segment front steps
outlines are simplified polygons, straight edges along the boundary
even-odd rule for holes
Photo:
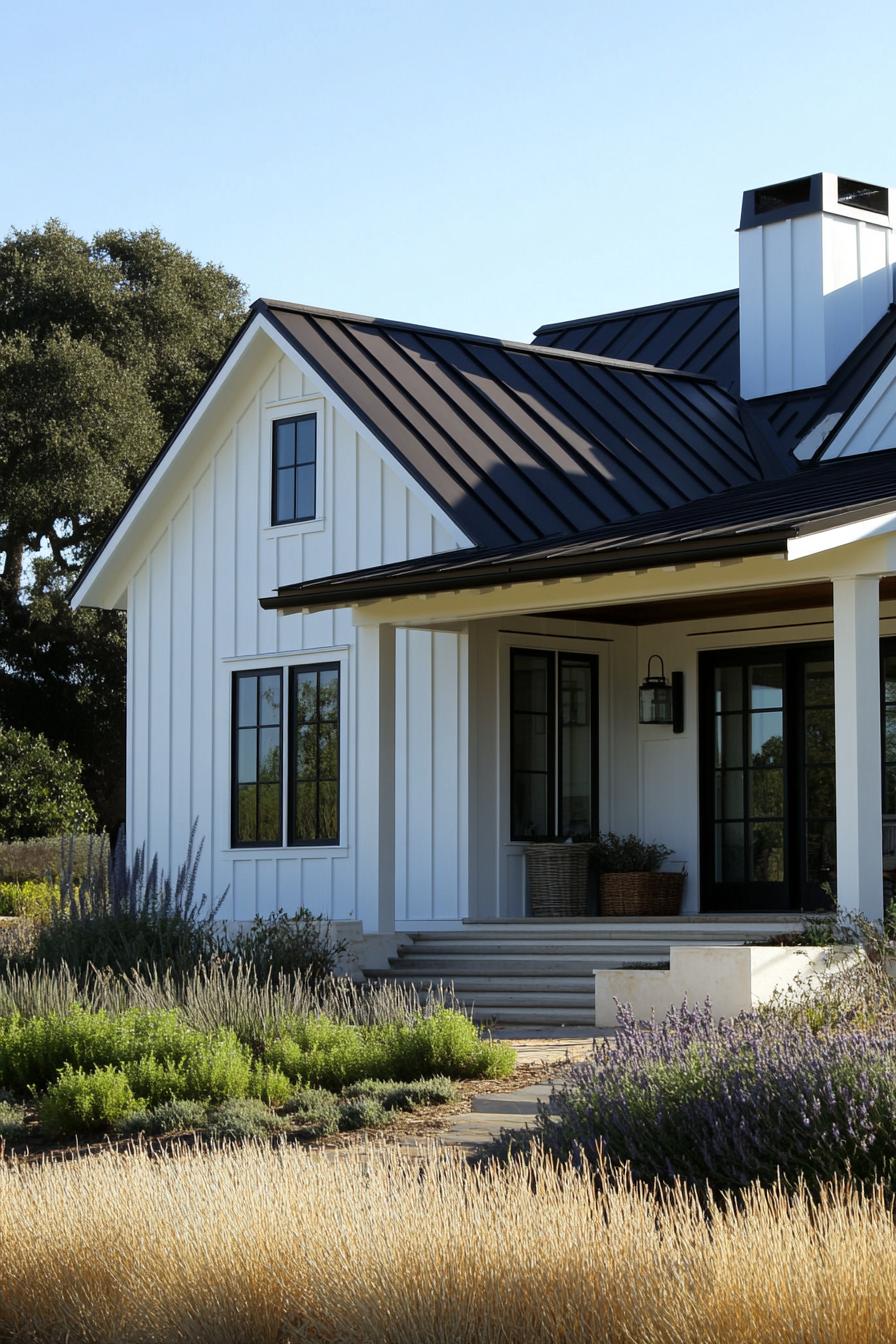
[[[454,993],[479,1022],[507,1025],[520,1024],[567,1026],[595,1024],[593,970],[600,968],[621,968],[634,963],[659,967],[668,962],[671,944],[701,943],[735,945],[802,928],[803,919],[794,915],[740,916],[701,915],[670,918],[618,918],[501,920],[466,923],[458,929],[409,933],[386,971],[366,971],[369,979],[387,978],[413,985],[424,996],[433,985],[453,986]]]

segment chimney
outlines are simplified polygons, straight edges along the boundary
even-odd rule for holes
[[[819,174],[744,192],[739,234],[741,396],[751,398],[823,385],[886,311],[893,300],[893,265],[896,255],[892,234],[889,190],[829,173]]]

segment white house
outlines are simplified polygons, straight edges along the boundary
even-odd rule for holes
[[[172,867],[183,857],[193,817],[205,839],[203,887],[228,892],[226,914],[234,920],[301,905],[376,933],[462,929],[462,922],[526,917],[523,847],[530,836],[614,828],[669,843],[688,870],[684,912],[801,912],[830,900],[880,916],[883,872],[896,830],[896,324],[892,192],[835,175],[821,174],[744,193],[739,235],[740,289],[541,327],[530,345],[261,300],[77,584],[72,602],[128,612],[127,836]],[[675,724],[639,724],[639,690],[655,654],[680,695]]]

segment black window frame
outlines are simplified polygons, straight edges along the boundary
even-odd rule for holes
[[[283,750],[284,722],[283,666],[270,667],[235,669],[231,677],[231,763],[230,767],[231,785],[231,847],[242,849],[260,849],[281,848],[283,844],[283,780],[284,758]],[[239,838],[239,779],[238,764],[239,742],[239,681],[251,678],[257,680],[265,676],[273,676],[277,678],[280,690],[280,716],[278,726],[278,746],[280,769],[280,777],[278,783],[278,826],[276,839],[244,840]],[[256,829],[258,817],[258,799],[256,799]],[[257,732],[261,725],[256,725]]]
[[[342,663],[336,659],[322,662],[294,664],[289,667],[287,683],[288,704],[287,813],[287,846],[291,848],[333,848],[341,845],[342,819],[341,815],[342,793]],[[299,727],[295,710],[295,686],[298,676],[312,672],[317,675],[317,701],[319,713],[320,693],[320,673],[331,671],[336,672],[336,780],[320,777],[320,755],[318,747],[318,771],[314,778],[317,786],[317,830],[320,831],[320,783],[335,783],[335,799],[336,833],[334,837],[301,838],[296,835],[296,800],[297,796],[296,755]],[[322,721],[319,717],[315,721],[319,727]]]
[[[561,664],[564,659],[587,665],[590,675],[592,714],[591,747],[591,834],[597,834],[599,826],[599,655],[539,647],[512,646],[510,650],[509,669],[509,727],[509,765],[508,820],[511,843],[524,843],[557,838],[563,771],[561,684]],[[548,670],[548,720],[547,767],[545,771],[548,781],[548,832],[546,836],[519,835],[514,829],[513,782],[516,771],[514,764],[514,716],[516,712],[514,688],[514,661],[516,656],[545,658]]]
[[[314,521],[318,516],[319,452],[319,417],[317,411],[275,418],[271,426],[271,527],[287,526]],[[277,461],[277,432],[279,426],[287,424],[297,424],[311,420],[314,425],[314,455],[312,464],[300,464],[296,461],[291,467],[279,468]],[[312,511],[309,515],[295,513],[290,517],[278,517],[278,477],[280,471],[293,471],[293,496],[295,500],[295,480],[300,466],[310,466],[313,472]]]

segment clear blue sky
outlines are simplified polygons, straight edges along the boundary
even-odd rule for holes
[[[896,181],[892,102],[896,33],[892,2],[868,0],[861,6],[788,0],[585,3],[581,0],[328,0],[216,0],[145,3],[4,0],[2,30],[0,221],[3,231],[58,217],[79,233],[153,225],[203,260],[217,260],[245,280],[251,293],[525,339],[539,323],[728,287],[736,282],[736,229],[742,189],[825,169],[890,185]]]

